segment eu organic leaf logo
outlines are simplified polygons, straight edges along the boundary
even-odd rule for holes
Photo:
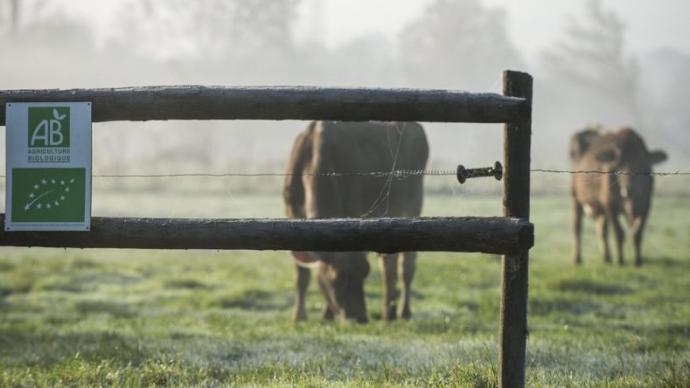
[[[12,173],[12,211],[11,218],[13,222],[83,222],[86,212],[86,176],[84,168],[13,168]]]
[[[25,213],[31,210],[41,211],[39,210],[48,210],[59,207],[63,202],[67,201],[70,194],[73,189],[73,185],[76,179],[50,179],[42,178],[41,180],[33,184],[31,192],[27,196],[24,208]]]

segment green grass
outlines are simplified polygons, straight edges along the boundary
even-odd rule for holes
[[[500,285],[500,258],[486,254],[421,253],[414,285],[413,320],[387,323],[381,321],[382,286],[376,258],[371,256],[373,270],[366,287],[371,324],[324,323],[318,318],[323,301],[313,283],[308,298],[308,322],[292,324],[293,269],[287,252],[255,252],[98,250],[1,248],[0,252],[0,386],[325,386],[495,386],[497,370],[497,331]],[[596,248],[592,222],[586,223],[583,267],[571,264],[570,203],[567,197],[536,197],[531,203],[537,238],[530,264],[529,326],[527,384],[531,386],[576,387],[687,387],[690,376],[690,203],[687,198],[656,198],[644,247],[645,267],[604,265]],[[95,214],[197,217],[281,217],[279,196],[210,196],[196,199],[204,206],[190,206],[192,198],[171,194],[154,198],[128,193],[94,195]],[[500,215],[500,198],[467,196],[427,197],[425,215]]]

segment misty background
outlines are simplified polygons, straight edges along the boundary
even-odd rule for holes
[[[571,134],[587,125],[600,124],[609,127],[632,126],[642,134],[649,147],[667,150],[670,159],[656,170],[690,170],[690,108],[690,48],[665,38],[689,36],[690,28],[678,23],[618,11],[639,6],[615,0],[585,0],[559,5],[528,1],[518,3],[499,0],[344,1],[338,0],[155,0],[103,0],[95,2],[70,0],[0,0],[0,89],[80,88],[188,84],[221,85],[311,85],[356,87],[435,88],[501,93],[501,72],[506,69],[525,70],[535,77],[532,156],[532,167],[568,169],[567,144]],[[302,121],[178,121],[141,123],[118,122],[93,125],[93,174],[204,172],[282,172],[295,134],[306,126]],[[460,124],[425,124],[431,147],[431,168],[454,169],[458,162],[468,167],[487,166],[502,158],[500,125]],[[220,182],[222,190],[236,190],[241,186],[280,191],[280,182],[246,179]],[[100,184],[120,187],[142,184],[150,188],[182,184],[180,180],[116,181]],[[685,14],[689,7],[683,0],[664,2],[665,15]],[[567,189],[567,177],[540,176],[535,185],[551,182],[561,191]],[[442,184],[456,187],[451,178]]]

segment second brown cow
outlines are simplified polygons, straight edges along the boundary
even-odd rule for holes
[[[666,160],[667,156],[664,151],[649,151],[640,135],[630,128],[624,128],[614,131],[602,131],[598,129],[588,129],[578,132],[571,138],[570,155],[573,170],[586,172],[573,174],[571,190],[574,207],[573,227],[574,233],[574,260],[576,264],[582,263],[581,250],[581,234],[583,213],[596,219],[597,232],[606,262],[612,262],[608,244],[608,234],[609,224],[613,227],[619,265],[624,263],[623,245],[624,239],[624,231],[618,217],[623,214],[633,233],[635,265],[642,265],[641,245],[643,233],[650,210],[653,187],[652,165]],[[594,173],[599,170],[605,174]]]

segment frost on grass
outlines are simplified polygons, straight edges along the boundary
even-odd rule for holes
[[[663,373],[678,374],[684,374],[690,377],[690,351],[687,350],[673,353],[633,352],[620,353],[614,356],[606,349],[598,349],[588,348],[584,345],[573,342],[565,346],[561,343],[557,345],[539,340],[531,340],[528,347],[528,375],[535,381],[545,381],[562,382],[564,377],[568,377],[571,382],[583,384],[588,382],[601,381],[611,381],[617,378],[625,377],[638,384],[649,378],[663,378]]]
[[[209,342],[194,341],[194,346],[180,347],[171,342],[171,356],[183,357],[184,361],[197,367],[224,370],[228,372],[245,373],[267,369],[302,371],[307,373],[316,374],[328,379],[348,379],[369,375],[375,375],[384,370],[396,370],[410,376],[434,369],[451,368],[459,364],[473,364],[480,360],[496,360],[495,344],[491,341],[474,339],[468,339],[453,343],[438,341],[379,339],[368,336],[359,335],[342,338],[297,337],[268,339],[263,341],[238,343],[233,341],[221,342],[214,341],[209,338]]]

